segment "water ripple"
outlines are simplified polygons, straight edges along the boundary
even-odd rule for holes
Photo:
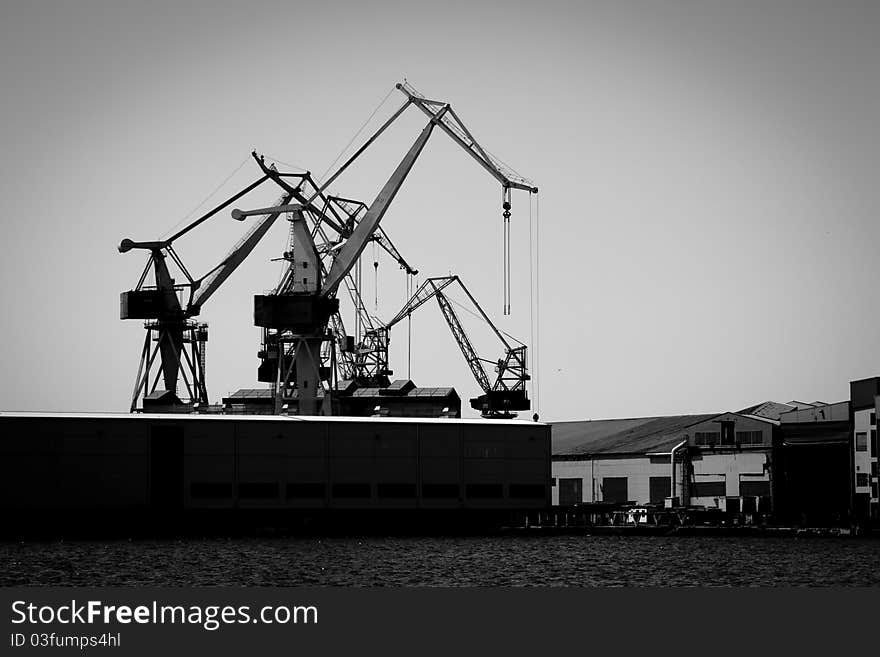
[[[880,586],[880,540],[698,537],[557,537],[381,538],[290,538],[43,542],[0,543],[0,585],[159,586],[565,586],[657,586],[674,587],[719,586]]]

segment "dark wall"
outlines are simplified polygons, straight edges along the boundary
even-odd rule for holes
[[[851,512],[850,505],[850,456],[848,442],[824,443],[785,444],[781,449],[781,475],[777,480],[779,487],[778,511],[780,518],[787,522],[808,526],[831,526],[848,524]]]
[[[165,511],[180,509],[409,509],[509,509],[544,508],[550,505],[550,426],[536,423],[436,421],[263,419],[259,417],[139,416],[108,417],[34,416],[0,416],[0,510],[63,509],[79,510],[148,508]]]
[[[867,408],[874,407],[875,404],[874,397],[880,394],[880,376],[871,378],[850,382],[851,394],[851,406],[853,410],[857,410]]]

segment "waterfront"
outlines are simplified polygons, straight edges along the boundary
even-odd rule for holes
[[[244,538],[184,540],[0,542],[0,585],[151,586],[648,586],[672,587],[703,586],[880,586],[880,540],[832,538],[812,539],[780,538],[557,536],[553,537],[359,538]]]

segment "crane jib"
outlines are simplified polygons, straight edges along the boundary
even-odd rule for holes
[[[388,207],[398,191],[430,136],[435,124],[433,119],[423,130],[389,179],[383,187],[370,207],[334,260],[320,295],[326,297],[333,294],[344,277],[348,274],[378,226]]]

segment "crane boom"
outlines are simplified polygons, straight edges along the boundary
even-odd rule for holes
[[[352,268],[363,250],[377,228],[381,220],[419,155],[422,151],[437,121],[432,119],[422,131],[392,175],[380,191],[373,203],[338,253],[334,260],[320,295],[325,298],[334,294],[339,284]]]
[[[120,254],[136,249],[150,251],[149,260],[135,288],[120,295],[120,319],[145,319],[146,333],[130,408],[135,413],[141,393],[145,401],[150,398],[174,405],[184,403],[208,404],[208,397],[205,382],[205,345],[208,335],[207,326],[191,319],[200,314],[201,307],[242,262],[266,233],[279,214],[267,216],[247,233],[219,264],[200,279],[193,279],[174,249],[173,243],[271,178],[264,173],[262,177],[239,191],[168,238],[162,240],[138,242],[123,238],[118,248]],[[175,283],[165,258],[170,258],[184,276],[185,282]],[[177,396],[179,380],[182,379],[188,394],[188,403]],[[189,302],[183,307],[178,295],[186,289],[189,293]],[[155,280],[153,285],[146,285],[151,268]],[[155,391],[161,378],[165,393]],[[153,377],[150,371],[156,361],[158,371]],[[287,196],[281,199],[286,203],[291,198]]]
[[[396,316],[385,325],[386,330],[391,328],[446,287],[454,282],[459,280],[458,276],[450,276],[448,277],[442,277],[430,278],[423,282],[422,284]]]
[[[435,294],[439,305],[457,343],[481,389],[486,393],[490,392],[491,386],[481,360],[474,350],[472,345],[449,301],[443,293],[438,290]]]
[[[450,105],[441,101],[431,100],[422,96],[408,83],[397,83],[396,88],[406,95],[409,101],[438,124],[446,133],[506,188],[515,188],[534,193],[538,193],[538,188],[528,180],[515,172],[483,149],[452,109]]]
[[[262,220],[255,223],[251,228],[230,251],[219,265],[196,283],[196,289],[189,304],[190,314],[197,315],[200,308],[216,291],[219,287],[237,268],[251,252],[281,214],[290,206],[285,205],[290,201],[290,195],[286,195],[279,200],[278,207],[265,209],[270,212],[264,216]]]
[[[530,378],[527,372],[526,347],[523,343],[513,348],[489,318],[458,276],[429,278],[423,283],[392,320],[379,329],[387,333],[396,324],[432,298],[436,298],[445,319],[473,375],[484,394],[471,400],[471,406],[489,417],[514,417],[513,411],[530,409],[530,405],[526,392],[526,383]],[[505,347],[504,357],[496,361],[481,358],[477,353],[444,291],[448,287],[456,282]],[[490,381],[484,363],[495,363],[497,374],[494,383]]]

